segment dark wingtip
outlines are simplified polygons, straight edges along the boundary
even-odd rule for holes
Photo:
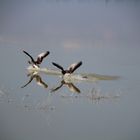
[[[56,63],[52,62],[53,65],[56,65],[54,64]]]
[[[62,70],[63,71],[64,71],[63,67],[60,65],[54,62],[52,62],[53,65],[58,68]]]
[[[52,62],[53,65],[58,68],[58,65],[54,62]]]
[[[23,50],[21,51],[24,53],[27,51]]]
[[[23,53],[29,56],[29,52],[28,54],[25,50],[22,50]]]
[[[81,61],[78,63],[81,65],[84,63]]]
[[[80,67],[83,63],[81,60],[78,65],[80,65],[77,67]]]
[[[49,55],[51,53],[48,51],[46,51],[45,57]]]

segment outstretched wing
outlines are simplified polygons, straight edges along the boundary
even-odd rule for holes
[[[20,87],[23,88],[27,86],[27,85],[31,83],[34,78],[34,76],[32,76],[31,75],[30,80],[24,85]]]
[[[70,91],[74,93],[80,93],[80,90],[72,83],[67,83],[67,85]]]
[[[41,78],[40,75],[35,75],[36,80],[37,84],[44,87],[45,88],[49,87],[48,86]]]
[[[52,89],[51,88],[51,93],[52,93],[60,89],[63,85],[62,81],[61,84],[58,86]]]
[[[72,64],[68,69],[69,72],[72,73],[79,67],[82,65],[82,61],[80,61],[80,62]]]
[[[23,50],[23,51],[26,55],[30,57],[31,61],[35,64],[35,62],[33,58],[30,54]]]
[[[57,64],[53,62],[52,63],[52,64],[63,71],[64,71],[63,67],[58,64]]]
[[[50,52],[48,51],[45,52],[38,55],[36,63],[39,64],[41,64],[44,58],[50,54]]]

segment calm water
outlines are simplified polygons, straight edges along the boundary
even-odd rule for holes
[[[128,0],[101,0],[103,1],[91,0],[86,1],[82,0],[57,0],[31,1],[26,2],[20,1],[6,1],[0,2],[0,81],[0,140],[39,140],[86,140],[109,140],[125,140],[140,140],[140,134],[140,76],[139,72],[140,66],[140,2],[136,0],[132,1]],[[35,78],[26,88],[20,88],[30,79],[27,76],[28,57],[21,53],[23,49],[30,53],[35,57],[39,53],[46,50],[50,50],[50,54],[45,60],[41,66],[56,69],[50,62],[56,62],[67,68],[71,63],[83,60],[83,65],[75,72],[80,73],[80,72],[95,73],[105,75],[113,75],[120,76],[120,79],[112,81],[98,81],[90,83],[83,82],[73,83],[79,89],[81,93],[74,93],[65,85],[55,92],[51,93],[51,89],[59,86],[61,82],[61,78],[56,76],[51,76],[43,74],[40,75],[42,79],[48,86],[46,89],[36,84]]]

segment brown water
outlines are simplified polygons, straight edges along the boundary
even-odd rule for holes
[[[104,0],[100,1],[94,0],[67,0],[51,1],[47,0],[41,1],[6,1],[0,1],[0,65],[0,140],[29,140],[33,139],[50,140],[91,140],[95,139],[106,140],[111,139],[115,140],[122,139],[139,140],[140,136],[140,111],[139,107],[140,91],[139,87],[140,83],[140,73],[139,75],[140,65],[139,61],[140,59],[140,2],[136,0],[132,1],[126,0]],[[26,88],[20,88],[31,78],[27,76],[28,57],[21,53],[23,49],[35,56],[39,53],[46,50],[50,50],[50,55],[46,58],[41,66],[56,69],[50,62],[55,62],[60,64],[66,68],[73,62],[83,61],[83,65],[75,72],[80,73],[94,73],[104,75],[114,75],[122,77],[116,80],[89,82],[81,82],[69,84],[65,84],[59,89],[54,92],[51,90],[61,85],[61,78],[56,76],[41,74],[42,81],[46,84],[46,88],[37,85],[35,78]],[[78,90],[72,93],[69,86],[75,86]]]

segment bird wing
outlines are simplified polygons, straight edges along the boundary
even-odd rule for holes
[[[38,55],[36,63],[38,64],[42,64],[41,63],[45,57],[49,55],[50,52],[48,51],[45,52]]]
[[[70,91],[76,93],[80,93],[80,90],[72,83],[67,83],[67,85]]]
[[[49,53],[51,52],[47,51],[46,52],[39,54],[37,58],[37,62],[41,63],[45,57],[49,55]]]
[[[27,86],[27,85],[31,83],[34,78],[34,76],[31,76],[29,80],[25,85],[21,86],[21,88],[23,88]]]
[[[57,64],[53,62],[52,63],[52,64],[63,71],[64,71],[63,67],[58,64]]]
[[[51,52],[47,51],[43,54],[42,58],[44,58],[50,54],[50,53]]]
[[[29,56],[32,62],[35,63],[34,59],[33,58],[30,54],[23,50],[24,53],[28,56]]]
[[[48,86],[41,78],[40,75],[37,75],[35,76],[37,84],[44,87],[45,88],[49,87]]]
[[[62,81],[60,84],[60,85],[52,89],[51,88],[51,93],[52,93],[60,89],[63,85]]]
[[[79,67],[82,65],[82,61],[81,61],[77,63],[75,63],[71,65],[70,66],[68,69],[69,72],[72,73]]]

